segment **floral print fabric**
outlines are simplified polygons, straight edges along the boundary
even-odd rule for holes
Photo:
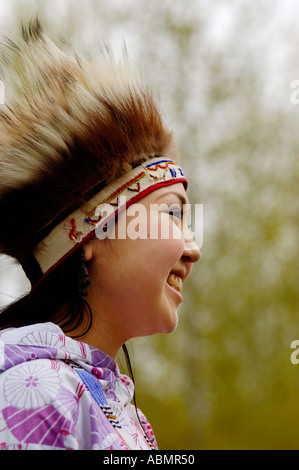
[[[131,404],[134,390],[132,381],[126,376],[120,374],[117,364],[112,358],[91,346],[65,336],[59,327],[51,323],[46,323],[19,328],[11,328],[0,332],[0,449],[36,449],[113,450],[141,450],[156,447],[156,441],[151,427],[144,415],[138,410],[143,429],[138,422],[135,409]],[[101,392],[117,426],[114,425],[78,373],[78,369],[82,371],[100,386]]]

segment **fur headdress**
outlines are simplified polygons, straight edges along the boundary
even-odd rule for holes
[[[164,124],[158,107],[150,93],[142,84],[130,64],[125,49],[121,60],[117,61],[108,47],[104,46],[97,57],[89,53],[80,55],[67,47],[59,48],[43,32],[39,23],[36,19],[26,28],[22,26],[22,38],[17,42],[6,40],[1,47],[2,80],[5,84],[7,96],[14,85],[14,97],[4,105],[0,105],[0,251],[18,259],[32,282],[36,282],[57,260],[50,261],[45,268],[40,269],[33,254],[37,247],[67,216],[81,207],[103,188],[141,164],[157,157],[175,158],[175,150],[172,136]],[[65,253],[60,253],[58,259],[62,258]]]

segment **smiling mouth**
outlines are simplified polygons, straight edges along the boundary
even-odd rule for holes
[[[177,275],[173,273],[170,273],[167,280],[167,283],[172,287],[179,292],[181,292],[182,288],[182,279]]]

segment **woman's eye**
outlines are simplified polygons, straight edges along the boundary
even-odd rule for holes
[[[184,220],[186,223],[186,227],[188,227],[189,231],[193,231],[192,230],[191,222],[187,219],[188,213],[184,211],[184,209],[178,206],[179,207],[171,207],[169,208],[167,213],[171,216],[177,218],[175,219],[180,220],[180,225]]]
[[[183,210],[178,208],[174,208],[176,209],[170,209],[168,213],[170,213],[168,214],[177,218],[182,219],[183,215]]]

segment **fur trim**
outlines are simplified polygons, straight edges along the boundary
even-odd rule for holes
[[[28,255],[39,241],[39,233],[63,212],[79,207],[90,197],[87,193],[100,182],[104,186],[142,162],[152,157],[165,155],[169,158],[175,158],[175,151],[171,133],[164,126],[159,108],[132,68],[125,50],[120,61],[115,60],[109,46],[102,47],[99,58],[90,54],[80,55],[68,47],[58,48],[44,33],[37,19],[26,28],[22,26],[22,38],[16,44],[7,39],[0,51],[4,83],[11,79],[16,92],[10,103],[0,107],[0,215],[1,219],[0,250],[19,259]],[[10,81],[6,88],[12,89]]]

